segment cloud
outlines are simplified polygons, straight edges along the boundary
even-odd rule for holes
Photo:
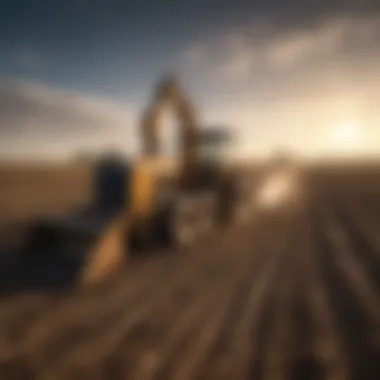
[[[9,154],[32,154],[45,151],[62,156],[69,154],[72,150],[84,148],[99,149],[113,146],[127,152],[134,149],[133,134],[133,116],[132,109],[127,109],[109,101],[98,99],[79,93],[60,90],[40,84],[6,79],[1,79],[0,84],[0,128],[1,152]]]
[[[212,75],[216,78],[237,79],[245,76],[249,74],[254,64],[254,52],[251,47],[247,38],[243,33],[234,31],[227,34],[214,43],[209,40],[209,45],[204,43],[194,44],[184,49],[180,58],[182,65],[186,70],[195,71],[209,69],[212,65]]]
[[[376,17],[368,17],[364,19],[356,18],[349,19],[347,18],[341,18],[331,19],[321,23],[313,28],[288,33],[277,37],[270,41],[266,50],[266,59],[269,64],[277,69],[284,67],[295,65],[309,64],[316,60],[319,62],[322,60],[330,60],[343,55],[353,55],[358,48],[371,49],[376,48],[375,44],[380,36],[380,18]]]
[[[308,59],[312,59],[326,54],[330,54],[337,51],[342,43],[343,38],[346,31],[346,22],[335,21],[322,24],[314,29],[301,32],[295,32],[282,36],[276,38],[268,44],[265,58],[269,64],[277,68],[290,65],[296,64]]]
[[[275,25],[265,22],[258,23],[252,26],[240,27],[238,31],[233,30],[218,38],[195,43],[184,49],[181,57],[185,71],[193,69],[192,73],[202,70],[208,72],[209,78],[231,80],[246,79],[264,71],[288,69],[315,62],[325,61],[349,53],[354,53],[356,49],[376,49],[376,44],[380,37],[380,17],[375,15],[363,17],[339,17],[327,19],[304,28],[290,29],[276,29]]]

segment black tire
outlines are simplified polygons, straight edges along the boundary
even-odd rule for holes
[[[164,233],[165,239],[170,245],[180,249],[193,246],[196,242],[205,237],[214,229],[215,223],[215,201],[213,197],[199,194],[180,195],[171,206],[167,213],[165,224],[165,229]]]
[[[199,208],[195,197],[188,196],[184,196],[178,198],[173,207],[170,223],[170,227],[173,245],[177,248],[186,248],[192,246],[198,239],[199,232],[198,230]]]
[[[200,195],[198,199],[197,198],[198,203],[197,208],[198,206],[198,216],[199,232],[200,238],[206,237],[210,235],[216,229],[217,225],[217,199],[216,194],[211,192],[207,192]]]

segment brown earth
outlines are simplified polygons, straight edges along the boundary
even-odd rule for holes
[[[248,225],[235,227],[187,252],[167,252],[135,260],[133,264],[105,283],[95,288],[73,293],[55,294],[34,291],[2,296],[0,303],[0,379],[195,379],[242,379],[332,379],[380,379],[380,367],[380,170],[328,168],[304,172],[303,201],[297,209],[279,209],[271,215],[259,215]],[[59,275],[59,266],[56,273],[48,272],[53,277]],[[40,259],[41,274],[45,259]]]

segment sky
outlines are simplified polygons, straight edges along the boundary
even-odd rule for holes
[[[380,146],[380,113],[376,111],[380,96],[380,5],[377,0],[258,0],[254,1],[182,0],[147,1],[106,0],[4,0],[0,5],[0,158],[37,157],[60,159],[80,153],[116,149],[127,155],[138,154],[140,144],[137,132],[142,110],[149,102],[153,86],[163,73],[176,73],[196,105],[201,126],[220,125],[230,128],[237,136],[231,154],[241,157],[265,156],[274,149],[286,148],[306,157],[377,154]]]

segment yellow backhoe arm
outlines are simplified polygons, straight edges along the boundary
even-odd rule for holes
[[[166,79],[157,86],[153,101],[146,111],[143,116],[141,128],[143,144],[143,159],[160,156],[160,138],[161,132],[160,118],[165,107],[171,106],[175,110],[176,116],[179,122],[180,136],[179,178],[181,182],[186,183],[191,180],[193,173],[192,171],[196,162],[198,150],[198,124],[196,121],[196,114],[194,108],[187,95],[178,82],[172,78]]]

